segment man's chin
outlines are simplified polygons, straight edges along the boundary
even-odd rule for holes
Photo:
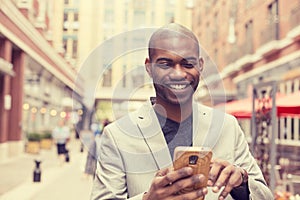
[[[179,98],[175,99],[172,98],[168,99],[168,102],[173,105],[182,106],[187,105],[185,104],[191,103],[191,99],[189,98]]]

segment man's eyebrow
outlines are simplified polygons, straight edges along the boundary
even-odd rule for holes
[[[157,59],[156,58],[156,62],[162,61],[173,62],[173,60],[169,58],[162,57]]]
[[[188,58],[183,58],[183,60],[190,61],[197,61],[198,58],[194,57],[186,57]]]

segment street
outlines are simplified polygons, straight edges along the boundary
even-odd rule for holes
[[[1,181],[0,186],[0,200],[61,200],[70,199],[77,200],[89,199],[92,185],[92,178],[84,176],[83,172],[87,151],[80,152],[80,140],[72,139],[69,145],[70,153],[70,163],[65,163],[61,166],[58,161],[56,154],[56,149],[54,145],[51,150],[44,150],[38,155],[25,155],[7,163],[0,164],[0,177]],[[42,159],[41,167],[42,173],[41,178],[41,182],[33,182],[34,159]]]

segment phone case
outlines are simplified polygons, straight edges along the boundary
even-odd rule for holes
[[[198,184],[194,185],[194,187],[184,189],[184,190],[180,191],[180,193],[184,193],[201,188],[207,186],[208,175],[210,167],[210,164],[212,156],[212,152],[210,148],[202,147],[187,147],[179,146],[181,147],[176,147],[174,153],[174,161],[173,165],[175,170],[188,166],[193,168],[193,174],[202,174],[204,175],[206,179],[203,184]],[[202,199],[204,198],[199,198]]]

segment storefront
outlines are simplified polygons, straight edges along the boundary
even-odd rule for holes
[[[75,80],[79,78],[77,73],[73,70],[71,65],[64,60],[54,49],[48,41],[43,36],[28,20],[11,1],[3,1],[0,10],[0,114],[0,161],[17,156],[24,152],[27,133],[34,131],[36,132],[48,129],[52,129],[60,118],[65,118],[71,126],[73,118],[79,119],[78,114],[82,104],[83,89],[79,86],[75,86]],[[76,108],[72,107],[76,104]]]

